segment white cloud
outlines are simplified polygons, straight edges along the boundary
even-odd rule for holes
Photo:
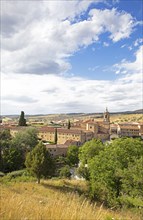
[[[81,20],[80,18],[81,14],[85,12],[93,1],[53,1],[27,2],[15,2],[15,4],[8,2],[3,2],[2,15],[2,72],[7,73],[13,72],[18,73],[45,74],[49,74],[53,73],[58,74],[63,74],[72,67],[67,59],[82,47],[86,47],[94,42],[99,41],[100,35],[108,31],[113,42],[129,37],[133,30],[135,23],[133,18],[129,13],[119,12],[115,9],[107,9],[103,10],[95,9],[90,10],[89,15],[87,15],[87,20]]]
[[[16,76],[13,74],[6,75],[2,74],[2,103],[2,114],[18,113],[23,109],[27,114],[46,113],[52,113],[75,112],[95,112],[104,111],[105,106],[108,106],[110,111],[133,110],[142,108],[142,67],[141,63],[142,53],[142,46],[135,54],[135,62],[125,61],[125,60],[113,67],[121,72],[126,70],[126,74],[121,75],[118,79],[113,81],[97,80],[93,80],[85,79],[81,77],[69,77],[54,75],[32,75],[28,74],[24,75],[20,74]],[[19,97],[23,97],[23,102],[19,102]],[[33,101],[29,102],[30,98]],[[27,101],[26,100],[27,97],[29,97]]]
[[[122,62],[118,64],[115,64],[114,67],[118,73],[124,74],[123,73],[125,72],[123,71],[127,71],[124,73],[128,72],[130,74],[136,74],[134,73],[139,74],[137,73],[141,74],[143,70],[143,46],[140,46],[140,47],[134,55],[135,57],[135,61],[131,62],[124,60],[122,60]]]
[[[109,45],[109,43],[105,42],[103,42],[103,46],[106,47],[110,46]]]
[[[143,39],[141,38],[137,39],[136,40],[134,43],[135,48],[136,47],[143,43]]]
[[[124,44],[120,47],[122,48],[126,47],[126,44]]]
[[[126,110],[131,110],[141,108],[141,77],[142,67],[141,63],[142,55],[142,46],[135,54],[135,62],[125,60],[115,65],[114,68],[119,77],[116,81],[92,80],[74,76],[70,77],[63,73],[72,68],[68,58],[82,47],[86,47],[94,42],[100,42],[100,34],[108,33],[111,40],[115,42],[130,36],[134,27],[137,23],[129,13],[118,11],[115,9],[107,9],[103,10],[95,9],[90,10],[86,20],[81,20],[80,17],[88,8],[91,2],[100,2],[98,1],[61,1],[44,1],[36,2],[28,1],[16,2],[13,4],[9,1],[5,1],[2,10],[2,55],[1,59],[2,67],[2,74],[1,79],[2,83],[2,114],[14,114],[24,110],[26,114],[47,113],[74,112],[94,112],[103,111],[106,105],[111,111]],[[96,67],[89,69],[94,72]]]
[[[133,28],[135,24],[135,22],[132,16],[129,14],[125,12],[118,12],[117,9],[113,8],[112,10],[106,9],[105,10],[101,10],[95,9],[91,10],[90,15],[93,16],[93,20],[95,20],[95,23],[101,26],[106,30],[103,31],[109,31],[110,35],[110,38],[114,41],[112,42],[116,42],[122,39],[127,38],[129,37],[133,30]]]
[[[98,69],[99,69],[100,66],[95,66],[93,67],[89,67],[88,70],[93,72]]]

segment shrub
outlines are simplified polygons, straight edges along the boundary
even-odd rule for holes
[[[28,175],[27,171],[24,169],[25,170],[20,170],[11,172],[6,175],[11,178],[15,178],[20,176],[24,176]]]
[[[135,208],[133,207],[138,208],[143,208],[143,202],[141,198],[137,198],[136,196],[136,198],[128,196],[123,196],[121,197],[120,198],[120,202],[124,207],[129,208]]]
[[[62,167],[60,171],[60,177],[70,178],[71,177],[70,168],[67,164],[66,166]]]
[[[0,177],[2,177],[6,175],[2,172],[0,172]]]

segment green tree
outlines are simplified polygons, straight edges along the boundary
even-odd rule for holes
[[[67,128],[70,129],[71,128],[71,124],[69,119],[68,121],[68,125]]]
[[[80,165],[77,169],[77,174],[78,174],[82,177],[87,180],[89,180],[89,171],[87,166],[82,164],[80,164]]]
[[[24,111],[21,111],[21,114],[19,120],[19,124],[17,125],[22,126],[26,126],[26,119],[24,117]]]
[[[54,139],[54,143],[57,144],[58,138],[57,132],[57,128],[55,128],[55,134]]]
[[[29,151],[35,147],[38,143],[38,139],[37,132],[35,128],[27,128],[17,133],[15,137],[13,138],[12,142],[13,146],[23,149],[23,151]]]
[[[3,172],[10,172],[24,168],[23,167],[24,161],[21,150],[17,148],[10,146],[9,148],[5,148],[3,151],[2,158],[2,168]]]
[[[54,164],[53,160],[50,155],[50,154],[44,145],[43,145],[41,141],[32,151],[28,153],[26,159],[25,164],[27,168],[30,172],[32,174],[35,176],[36,176],[38,183],[40,183],[40,180],[42,176],[46,177],[53,174],[54,170]]]
[[[62,167],[60,171],[60,177],[65,178],[70,178],[71,177],[70,168],[67,164],[66,166]]]
[[[132,197],[133,196],[139,196],[139,193],[143,198],[143,194],[140,194],[139,188],[142,181],[141,173],[139,170],[140,165],[139,160],[141,163],[141,158],[143,155],[143,143],[140,139],[126,138],[121,138],[111,142],[110,144],[106,146],[104,150],[94,157],[88,162],[89,171],[90,175],[90,190],[92,197],[93,197],[105,203],[110,206],[115,205],[121,205],[123,197],[128,196]],[[139,164],[136,168],[135,164]],[[128,187],[130,183],[132,186]],[[133,177],[131,178],[132,173]]]
[[[80,161],[83,165],[87,164],[89,160],[99,154],[100,151],[104,149],[104,146],[102,142],[100,141],[102,140],[93,139],[87,142],[81,147],[80,146],[79,153],[79,157]]]
[[[67,161],[70,166],[74,166],[78,164],[79,160],[78,156],[79,148],[78,146],[72,145],[68,147],[67,156]]]
[[[142,155],[140,158],[135,160],[134,162],[129,162],[128,167],[129,168],[124,169],[122,173],[122,194],[120,197],[121,202],[127,206],[127,208],[129,208],[135,206],[143,206],[143,157]],[[140,205],[141,203],[142,205]]]
[[[5,130],[1,130],[0,133],[0,140],[10,140],[11,138],[10,129],[3,129]]]
[[[5,130],[1,130],[0,133],[0,170],[3,171],[4,171],[4,163],[3,159],[4,155],[4,151],[10,147],[11,139],[10,130],[8,129],[3,129]]]
[[[80,165],[77,171],[79,174],[87,180],[89,180],[89,171],[88,164],[91,159],[100,153],[104,148],[104,146],[102,142],[100,141],[102,140],[93,139],[87,142],[81,147],[80,147],[79,151],[79,155]]]

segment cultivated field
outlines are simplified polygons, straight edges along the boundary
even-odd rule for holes
[[[110,120],[111,118],[111,122],[117,123],[124,122],[143,122],[143,114],[118,114],[120,115],[116,114],[118,115],[111,115]]]
[[[141,220],[140,216],[126,212],[116,212],[112,210],[108,210],[104,208],[100,205],[91,203],[86,197],[87,187],[85,181],[69,180],[51,180],[45,181],[43,180],[40,185],[34,182],[7,182],[1,184],[1,208],[0,219],[3,220],[89,220],[137,220]],[[84,191],[85,195],[82,195]]]

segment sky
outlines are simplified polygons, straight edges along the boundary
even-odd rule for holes
[[[18,114],[23,111],[27,114],[82,113],[104,112],[106,107],[108,107],[109,112],[135,110],[143,108],[143,90],[142,86],[143,80],[143,0],[75,0],[71,1],[55,0],[48,1],[36,0],[1,0],[1,84],[1,115]]]

